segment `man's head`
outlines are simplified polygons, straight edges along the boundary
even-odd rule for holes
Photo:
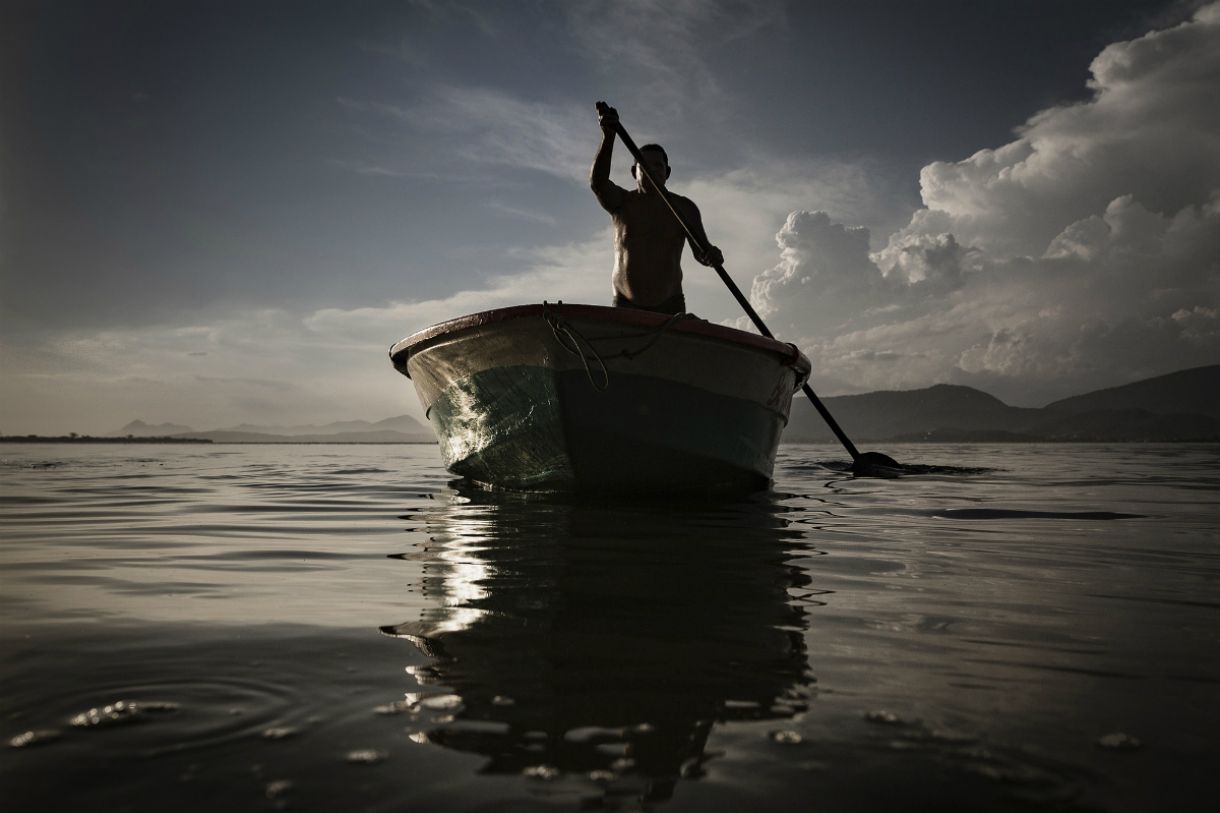
[[[665,150],[659,144],[647,144],[640,148],[640,153],[644,161],[644,168],[648,173],[659,185],[664,186],[671,172]],[[649,188],[644,173],[639,171],[639,163],[632,165],[631,171],[638,184],[640,189],[645,191]]]

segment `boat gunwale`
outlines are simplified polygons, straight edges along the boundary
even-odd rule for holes
[[[411,356],[436,339],[467,330],[517,319],[545,315],[552,312],[566,319],[582,319],[654,329],[673,319],[672,315],[636,309],[583,304],[544,303],[512,306],[469,314],[432,325],[396,342],[389,350],[389,356],[396,369],[409,378],[407,363]],[[675,320],[669,330],[743,346],[777,355],[787,364],[800,367],[803,354],[795,345],[734,328],[712,323],[693,315],[689,318]]]

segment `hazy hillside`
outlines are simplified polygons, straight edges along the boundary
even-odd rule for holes
[[[1078,413],[1096,409],[1139,409],[1158,414],[1193,413],[1220,418],[1220,365],[1211,365],[1181,371],[1136,382],[1122,386],[1104,389],[1054,402],[1045,408],[1052,411]]]
[[[1193,414],[1157,414],[1141,409],[1102,409],[1087,411],[1055,414],[1037,426],[1036,432],[1039,437],[1051,440],[1066,441],[1155,440],[1160,441],[1180,441],[1220,439],[1220,420],[1209,415]]]
[[[1011,407],[993,396],[970,387],[944,384],[916,390],[876,392],[827,398],[824,403],[856,444],[883,441],[1001,442],[1006,441],[1220,441],[1220,365],[1210,365],[1067,398],[1041,408]],[[136,420],[112,434],[119,437],[173,436],[210,439],[216,442],[363,442],[367,443],[436,442],[431,428],[405,414],[374,422],[359,420],[334,422],[322,425],[242,425],[204,431],[169,423],[152,425]],[[812,405],[799,393],[794,399],[785,442],[837,442]]]
[[[905,391],[890,391],[826,398],[824,403],[850,438],[884,439],[902,436],[916,436],[936,429],[952,429],[956,431],[981,432],[1000,430],[1006,432],[1023,432],[1037,422],[1040,410],[1008,406],[995,397],[970,387],[951,385],[936,385],[929,388]],[[794,399],[790,423],[785,440],[830,441],[835,439],[821,417],[804,396],[798,394]]]
[[[190,426],[171,423],[148,424],[138,419],[129,423],[120,429],[109,435],[113,437],[125,437],[129,436],[140,437],[164,437],[186,433],[194,431]]]
[[[291,425],[287,426],[244,424],[210,431],[221,432],[264,434],[282,436],[314,436],[353,433],[382,432],[397,432],[410,435],[421,434],[431,436],[431,430],[406,414],[371,423],[363,420],[339,421],[321,425]]]
[[[436,441],[432,432],[422,433],[404,433],[391,430],[370,430],[366,431],[291,435],[262,432],[248,432],[229,430],[212,430],[201,432],[191,432],[177,437],[200,438],[222,443],[431,443]]]
[[[299,425],[281,426],[248,424],[209,430],[195,430],[188,426],[169,423],[151,425],[136,419],[111,436],[200,438],[220,442],[299,442],[408,443],[435,442],[435,437],[431,429],[408,415],[400,415],[374,422],[359,420],[334,422],[323,425]]]
[[[1220,440],[1220,364],[1185,371],[1077,396],[1037,409],[1011,407],[986,393],[964,386],[939,385],[920,390],[880,392],[824,399],[827,407],[853,442],[900,441],[981,442],[1018,441],[1183,441]],[[800,394],[794,399],[790,423],[784,437],[786,441],[836,442],[834,437],[812,405]]]

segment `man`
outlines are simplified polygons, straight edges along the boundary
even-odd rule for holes
[[[664,190],[670,171],[665,150],[654,143],[639,148],[648,176],[637,163],[631,169],[638,188],[631,190],[623,189],[610,180],[611,161],[618,120],[617,112],[603,102],[597,102],[597,110],[603,135],[590,175],[590,185],[600,204],[611,216],[614,231],[615,263],[612,278],[615,305],[671,314],[682,313],[685,309],[680,261],[687,235],[666,204],[666,198],[699,241],[691,241],[692,252],[700,263],[711,266],[724,264],[721,251],[707,241],[698,208],[688,198]],[[708,248],[702,257],[698,242]],[[647,178],[652,178],[660,188],[654,188]]]

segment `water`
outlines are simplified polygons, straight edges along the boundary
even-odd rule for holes
[[[730,503],[569,502],[489,495],[452,486],[432,446],[311,446],[7,445],[0,448],[0,736],[0,789],[8,810],[938,810],[1211,810],[1220,742],[1219,446],[911,446],[885,449],[900,460],[944,467],[901,480],[854,480],[826,466],[843,455],[829,446],[783,447],[772,493]]]

